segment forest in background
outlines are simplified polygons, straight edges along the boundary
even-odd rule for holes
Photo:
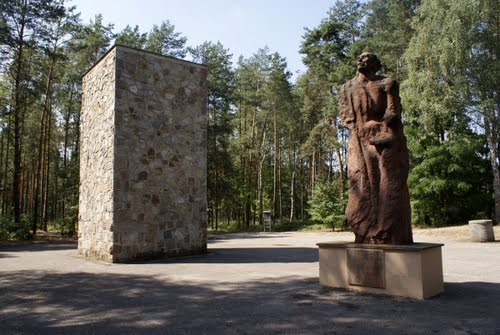
[[[383,64],[382,73],[400,81],[406,135],[410,152],[411,169],[409,179],[413,225],[438,226],[464,224],[470,219],[491,218],[500,223],[499,130],[500,124],[500,0],[412,0],[332,1],[332,7],[318,26],[305,29],[300,50],[308,70],[293,82],[286,59],[266,45],[248,58],[236,58],[220,42],[210,41],[193,47],[167,17],[148,32],[129,26],[119,32],[99,14],[89,22],[81,22],[77,8],[68,6],[66,0],[0,0],[0,238],[32,238],[38,231],[53,227],[63,234],[72,235],[77,230],[78,204],[79,129],[82,75],[115,43],[205,64],[209,68],[208,85],[208,225],[215,230],[228,225],[243,229],[263,225],[263,211],[271,211],[273,224],[287,222],[290,226],[313,221],[332,228],[345,228],[344,212],[348,187],[346,162],[348,133],[339,122],[337,96],[340,86],[355,75],[355,58],[364,51],[376,52]]]

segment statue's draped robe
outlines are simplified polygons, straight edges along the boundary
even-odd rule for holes
[[[343,85],[339,93],[339,112],[342,122],[350,131],[348,154],[348,177],[350,185],[346,218],[355,233],[355,243],[397,244],[408,244],[413,242],[412,237],[407,179],[409,168],[408,155],[401,117],[402,110],[399,95],[397,81],[379,76],[372,81],[360,80],[356,77]]]

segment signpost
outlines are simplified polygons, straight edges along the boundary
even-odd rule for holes
[[[271,211],[263,211],[264,228],[264,232],[267,231],[272,231],[271,220]]]

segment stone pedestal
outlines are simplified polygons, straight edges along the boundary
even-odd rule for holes
[[[441,244],[419,243],[408,245],[381,245],[329,242],[317,244],[319,248],[319,276],[321,285],[334,288],[341,288],[368,293],[407,297],[418,299],[427,299],[444,291],[443,278]]]
[[[207,246],[206,225],[207,149],[207,89],[206,85],[207,69],[202,65],[116,45],[84,76],[81,119],[79,226],[78,253],[85,257],[111,262],[124,262],[139,259],[205,253]]]
[[[492,220],[474,220],[469,222],[469,229],[470,237],[471,241],[476,242],[490,242],[495,240],[492,222]]]

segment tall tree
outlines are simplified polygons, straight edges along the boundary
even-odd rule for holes
[[[284,196],[288,191],[290,174],[284,170],[289,167],[296,163],[287,164],[293,154],[293,143],[296,151],[298,145],[289,137],[297,134],[292,132],[295,121],[291,119],[297,115],[297,110],[293,88],[289,81],[290,73],[287,68],[286,60],[277,53],[271,53],[266,46],[248,59],[240,58],[236,72],[236,120],[237,126],[235,139],[236,143],[236,151],[239,155],[238,165],[239,169],[240,198],[245,224],[249,225],[251,221],[263,224],[263,212],[268,209],[272,211],[272,221],[277,220],[289,213],[290,207],[289,198]]]
[[[1,0],[0,5],[0,12],[2,25],[4,52],[8,54],[10,61],[8,66],[12,75],[13,88],[11,104],[13,127],[13,170],[12,193],[13,220],[19,225],[22,211],[21,204],[22,151],[22,136],[23,118],[27,108],[27,100],[30,94],[28,82],[30,82],[28,56],[35,47],[38,39],[43,37],[42,30],[38,29],[42,22],[64,13],[63,2],[51,0],[27,0],[9,1]]]
[[[495,198],[495,221],[500,223],[500,179],[499,162],[500,96],[499,92],[500,82],[500,27],[498,23],[500,15],[500,2],[492,0],[481,0],[477,1],[465,0],[454,1],[448,0],[424,0],[418,10],[414,23],[415,34],[405,54],[405,58],[408,70],[408,79],[404,82],[403,89],[406,99],[414,112],[420,114],[420,120],[427,131],[433,131],[442,143],[448,140],[449,129],[458,121],[468,118],[471,128],[479,129],[484,135],[488,144]]]
[[[322,21],[319,26],[313,29],[306,29],[300,51],[304,56],[303,60],[304,64],[312,68],[319,77],[323,79],[328,80],[331,85],[335,84],[340,85],[352,76],[353,72],[353,60],[362,52],[362,46],[359,42],[363,27],[363,21],[366,5],[359,1],[355,0],[349,0],[345,1],[337,1],[330,10],[327,18]]]
[[[50,206],[49,195],[50,190],[57,194],[57,187],[50,187],[50,181],[57,185],[57,176],[51,174],[51,165],[57,166],[57,162],[50,159],[59,151],[54,142],[55,133],[54,124],[55,120],[54,109],[55,91],[62,78],[65,65],[67,46],[70,35],[76,32],[79,16],[73,13],[75,7],[63,8],[64,1],[60,1],[61,10],[45,20],[40,24],[39,29],[43,33],[40,42],[40,47],[43,52],[41,56],[39,73],[43,74],[42,84],[44,88],[40,105],[41,112],[39,126],[39,132],[38,157],[36,162],[35,183],[34,188],[32,216],[33,217],[32,228],[33,234],[36,235],[38,221],[43,220],[44,229],[46,231],[49,218],[49,207],[55,208],[56,199],[51,199],[54,206]]]
[[[148,33],[147,40],[145,47],[146,50],[163,55],[179,58],[184,58],[187,53],[185,46],[187,38],[182,36],[179,32],[175,32],[175,27],[169,20],[165,20],[159,25],[153,25],[152,30]]]
[[[263,166],[265,158],[268,139],[268,113],[263,109],[264,97],[264,88],[269,67],[269,50],[267,47],[258,51],[248,59],[240,57],[236,71],[236,89],[235,93],[237,113],[238,131],[236,150],[239,154],[240,184],[240,198],[242,202],[244,221],[245,225],[249,226],[251,222],[255,222],[257,218],[261,221],[264,202]]]
[[[304,210],[307,205],[309,195],[313,193],[315,184],[324,167],[321,163],[323,154],[322,153],[326,152],[322,135],[322,130],[326,124],[325,117],[328,113],[328,102],[330,98],[330,88],[327,81],[323,80],[316,76],[314,70],[310,69],[297,80],[297,91],[301,101],[300,112],[301,114],[299,119],[301,124],[300,149],[301,166],[300,173],[300,196],[301,220],[305,219],[304,214]]]
[[[20,203],[21,191],[20,187],[21,177],[21,126],[23,105],[25,102],[22,96],[23,86],[26,86],[26,66],[25,51],[30,37],[34,32],[34,27],[38,18],[38,13],[33,4],[26,0],[21,1],[0,1],[2,21],[5,25],[4,34],[4,43],[7,45],[12,56],[12,60],[11,64],[13,76],[14,87],[12,103],[14,148],[14,168],[12,188],[12,204],[14,217],[14,221],[18,224],[20,222],[21,210]]]
[[[137,25],[133,28],[128,24],[124,29],[117,34],[115,42],[118,44],[134,48],[141,49],[145,47],[147,40],[147,33],[141,33]]]
[[[65,49],[68,56],[65,63],[64,75],[58,86],[55,102],[58,112],[58,119],[62,121],[61,137],[62,149],[62,160],[60,170],[61,178],[61,191],[58,198],[60,211],[57,222],[62,233],[68,234],[75,233],[78,213],[79,157],[80,135],[79,131],[81,98],[81,79],[84,74],[109,48],[114,36],[113,29],[114,25],[110,23],[105,23],[102,15],[97,15],[88,23],[79,25],[77,30],[72,36]]]
[[[313,116],[314,124],[310,125],[308,138],[302,146],[302,154],[309,161],[310,169],[310,179],[309,188],[311,195],[314,191],[316,182],[329,182],[333,178],[340,178],[339,182],[333,183],[339,187],[338,194],[343,198],[346,181],[345,165],[346,153],[346,131],[339,122],[337,92],[341,85],[347,80],[353,77],[355,73],[354,61],[363,50],[364,42],[361,38],[363,34],[366,5],[356,0],[337,1],[330,10],[327,17],[314,29],[307,29],[303,39],[300,51],[304,56],[303,62],[310,67],[303,83],[304,102],[303,109],[304,117],[309,118]],[[327,176],[321,176],[326,170]]]
[[[404,80],[403,67],[403,55],[413,35],[414,31],[411,25],[412,20],[420,3],[420,0],[373,0],[367,4],[367,13],[366,24],[363,35],[366,45],[366,49],[377,54],[381,61],[386,74],[398,80]]]
[[[98,13],[90,23],[84,25],[73,38],[71,42],[71,47],[76,57],[75,61],[81,66],[81,75],[99,60],[100,57],[107,51],[114,36],[113,32],[114,24],[105,24],[103,16]]]
[[[209,114],[208,135],[208,184],[210,221],[214,224],[214,229],[218,229],[221,205],[225,203],[230,204],[233,196],[231,180],[233,169],[230,150],[230,141],[233,130],[231,122],[232,118],[231,107],[233,102],[234,76],[231,59],[232,55],[221,43],[206,42],[199,46],[189,49],[194,61],[202,63],[208,67],[208,110]],[[228,209],[226,215],[230,215]]]
[[[272,144],[271,148],[273,160],[272,164],[273,168],[272,210],[272,220],[274,225],[276,218],[281,218],[283,215],[283,180],[282,171],[284,152],[284,147],[288,142],[285,136],[290,135],[286,128],[291,125],[285,121],[293,112],[293,101],[292,88],[289,80],[292,74],[287,70],[286,59],[281,57],[278,53],[273,53],[270,58],[268,79],[265,87],[264,96],[265,99],[263,107],[268,110],[272,121]]]

